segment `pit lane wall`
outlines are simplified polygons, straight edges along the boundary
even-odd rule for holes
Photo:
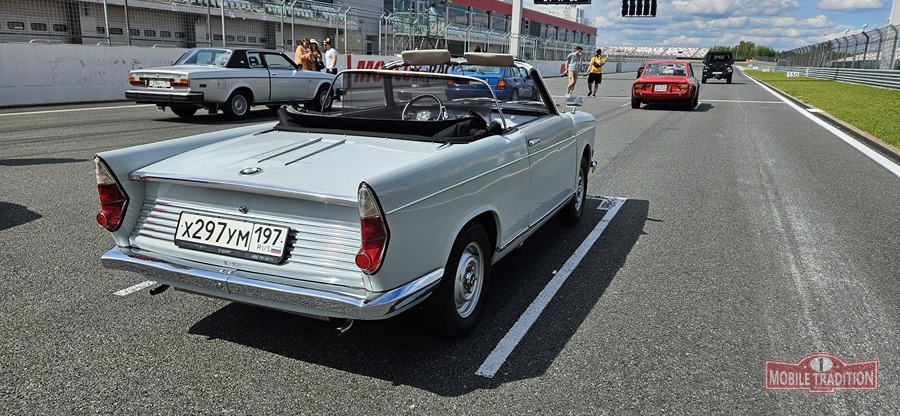
[[[0,43],[0,107],[87,102],[121,101],[125,99],[124,94],[129,87],[128,78],[129,70],[170,65],[184,52],[182,48],[157,48],[122,46],[99,47],[94,45],[5,43]],[[339,69],[354,68],[380,68],[386,62],[397,60],[397,56],[361,55],[338,55]],[[564,75],[564,64],[559,61],[530,61],[545,78]],[[636,71],[638,64],[610,63],[604,67],[604,73]]]

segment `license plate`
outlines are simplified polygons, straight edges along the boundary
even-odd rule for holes
[[[667,85],[663,84],[658,84],[654,86],[654,91],[657,92],[666,92],[667,90]]]
[[[180,216],[174,240],[175,244],[179,247],[275,264],[279,263],[283,260],[289,232],[289,228],[284,226],[278,226],[247,221],[203,215],[183,211]]]
[[[168,80],[160,79],[149,79],[148,82],[148,86],[154,88],[168,88],[170,87],[170,83]]]

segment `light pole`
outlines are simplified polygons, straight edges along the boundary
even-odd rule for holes
[[[867,57],[867,52],[869,41],[869,36],[865,31],[867,24],[864,24],[862,29],[863,29],[862,33],[864,36],[866,40],[865,46],[864,47],[864,51],[862,59],[862,64],[865,64]]]

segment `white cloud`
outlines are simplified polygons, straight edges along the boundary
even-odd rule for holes
[[[883,7],[883,1],[879,0],[855,0],[851,1],[845,0],[822,0],[818,3],[817,8],[822,10],[839,11],[865,10],[870,9],[879,9]]]

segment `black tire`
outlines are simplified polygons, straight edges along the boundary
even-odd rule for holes
[[[511,94],[509,101],[517,101],[520,99],[519,92],[517,89],[514,89]]]
[[[252,103],[248,93],[241,91],[235,91],[224,104],[222,107],[223,112],[228,118],[235,119],[243,119],[249,114]]]
[[[329,85],[322,85],[317,91],[315,96],[310,103],[313,110],[318,111],[328,111],[332,107],[333,101],[329,94]]]
[[[193,117],[196,112],[198,111],[198,107],[190,105],[173,105],[169,107],[175,115],[184,118],[189,118]]]
[[[701,79],[701,81],[703,84],[707,83],[707,77],[705,76],[704,75]]]
[[[732,82],[732,75],[730,75],[726,77],[726,82],[729,84],[733,83]]]
[[[567,204],[559,213],[559,218],[564,224],[571,225],[577,224],[580,220],[584,209],[587,193],[587,184],[588,164],[587,160],[583,160],[579,167],[578,176],[578,182],[576,185],[575,193]]]
[[[460,338],[472,330],[479,320],[483,307],[484,295],[490,280],[492,251],[487,233],[481,223],[473,222],[465,226],[455,240],[445,267],[444,275],[435,291],[428,298],[425,305],[439,335],[453,339]]]
[[[633,98],[631,100],[631,108],[635,109],[639,108],[641,103],[640,100]]]

